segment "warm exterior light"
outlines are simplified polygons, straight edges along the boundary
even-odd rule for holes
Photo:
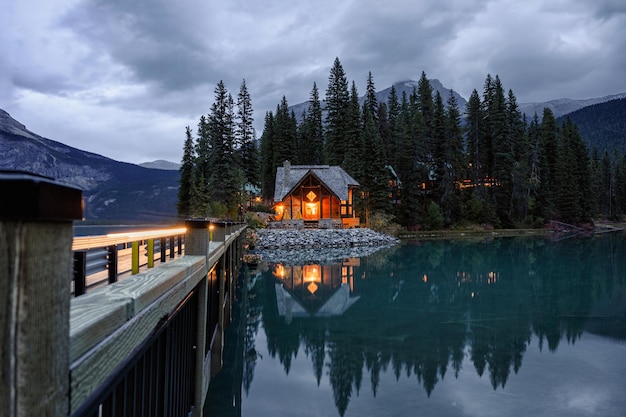
[[[304,266],[303,267],[303,280],[306,282],[321,282],[321,274],[318,265],[306,265]]]
[[[306,205],[309,210],[311,215],[316,215],[317,213],[317,204],[315,203],[306,203]]]
[[[277,264],[273,273],[274,276],[282,280],[283,279],[285,278],[287,274],[286,271],[285,267],[281,264]]]
[[[150,230],[134,232],[111,233],[106,235],[109,238],[127,238],[134,239],[139,238],[148,239],[154,236],[159,236],[167,234],[176,235],[183,234],[186,232],[186,228],[178,228],[174,229],[166,229]]]

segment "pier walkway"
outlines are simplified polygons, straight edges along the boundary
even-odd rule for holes
[[[209,381],[221,366],[224,330],[230,321],[231,306],[243,250],[244,224],[195,219],[186,221],[184,227],[168,229],[163,237],[134,236],[131,240],[130,258],[115,251],[115,279],[110,271],[112,263],[110,252],[103,258],[107,276],[92,286],[94,277],[84,273],[84,295],[72,295],[81,262],[88,264],[89,251],[101,251],[119,244],[103,241],[93,247],[79,247],[72,231],[72,222],[82,218],[82,192],[46,178],[20,173],[0,173],[0,295],[3,307],[0,311],[0,408],[9,416],[201,416]],[[153,254],[155,238],[161,244],[170,237],[164,246],[172,251],[164,260],[162,250],[149,262],[144,250]],[[134,268],[133,249],[145,253],[147,266]]]

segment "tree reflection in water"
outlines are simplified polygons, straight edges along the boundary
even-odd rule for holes
[[[318,265],[324,273],[316,283],[316,291],[306,290],[305,270],[300,265],[269,265],[250,292],[256,295],[248,301],[244,352],[255,352],[254,341],[260,321],[265,332],[269,355],[280,360],[286,374],[290,372],[292,361],[301,349],[310,360],[319,386],[324,375],[328,375],[337,411],[343,416],[353,395],[358,395],[364,377],[369,379],[375,397],[383,372],[391,370],[398,380],[402,374],[416,378],[429,396],[449,372],[458,378],[465,358],[469,357],[478,375],[487,374],[494,390],[505,386],[512,372],[517,374],[523,363],[523,356],[534,334],[541,349],[556,350],[563,339],[572,344],[580,338],[598,300],[610,300],[613,294],[624,294],[626,263],[626,241],[624,236],[603,236],[590,239],[569,240],[556,243],[534,238],[504,238],[491,241],[435,241],[406,243],[342,265]],[[350,292],[346,307],[331,315],[325,303],[347,286]],[[626,339],[623,309],[611,328],[597,326],[610,336]],[[243,385],[247,393],[252,381],[256,357],[245,355]],[[276,274],[277,267],[288,269],[289,273]]]

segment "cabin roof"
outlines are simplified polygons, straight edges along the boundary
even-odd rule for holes
[[[358,187],[359,183],[347,173],[339,166],[319,165],[291,165],[287,162],[286,164],[277,168],[275,187],[274,201],[281,201],[298,186],[307,174],[311,173],[316,177],[334,194],[341,200],[348,200],[348,187]]]

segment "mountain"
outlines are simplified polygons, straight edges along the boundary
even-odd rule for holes
[[[622,154],[626,154],[626,97],[588,106],[575,111],[557,119],[560,121],[568,117],[577,125],[580,135],[590,149],[597,148],[601,155],[605,150],[612,153],[616,150]]]
[[[445,105],[451,94],[456,98],[458,107],[461,112],[464,112],[468,101],[454,90],[446,88],[438,79],[430,79],[429,81],[434,93],[439,92]],[[407,98],[411,95],[414,89],[418,90],[418,81],[411,80],[407,80],[394,83],[393,86],[395,88],[398,99],[401,100],[404,92],[407,96]],[[376,93],[376,97],[379,103],[383,102],[387,103],[389,94],[392,88],[390,87]]]
[[[439,80],[435,79],[429,80],[434,93],[439,91],[445,105],[451,93],[457,100],[459,110],[463,113],[466,107],[467,100],[456,92],[443,86]],[[410,80],[396,82],[392,85],[395,87],[397,98],[401,101],[403,93],[406,93],[407,98],[412,94],[413,90],[418,88],[418,81]],[[294,112],[298,123],[302,122],[302,116],[304,111],[308,111],[310,101],[304,102],[289,106],[289,110]],[[376,92],[376,97],[379,103],[383,102],[387,104],[391,86],[386,89]],[[358,99],[361,106],[365,100],[365,94]],[[321,100],[321,105],[323,111],[326,106],[325,100]],[[325,95],[325,92],[320,92],[320,95]]]
[[[164,160],[158,160],[154,161],[141,163],[138,165],[147,168],[155,169],[170,170],[179,170],[180,168],[180,164]]]
[[[80,150],[40,136],[30,131],[22,124],[14,119],[6,112],[0,108],[0,169],[26,171],[54,178],[60,182],[83,190],[85,205],[84,215],[86,220],[99,221],[161,222],[174,221],[176,217],[177,192],[179,183],[179,171],[145,168],[137,165],[120,162],[92,153]]]
[[[545,102],[540,102],[520,103],[519,105],[520,111],[526,115],[529,121],[533,118],[535,113],[538,115],[540,122],[542,118],[544,108],[550,108],[556,118],[573,112],[582,108],[598,104],[617,99],[626,98],[626,93],[619,94],[596,98],[581,100],[576,100],[565,98],[553,100]]]

